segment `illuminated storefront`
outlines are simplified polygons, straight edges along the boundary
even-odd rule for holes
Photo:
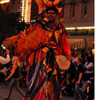
[[[94,34],[95,27],[94,26],[94,0],[64,0],[64,22],[65,28],[67,32],[67,33],[71,34],[69,35],[69,39],[68,40],[71,46],[71,48],[76,49],[84,49],[93,48]]]

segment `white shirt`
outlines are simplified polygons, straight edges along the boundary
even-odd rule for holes
[[[94,65],[91,61],[90,63],[86,62],[84,66],[86,69],[85,73],[89,74],[87,73],[92,73],[94,72],[87,69],[92,68],[94,67]]]
[[[6,58],[5,58],[1,56],[0,57],[0,64],[8,64],[6,63],[10,62],[10,60],[11,60],[9,55],[8,54]]]

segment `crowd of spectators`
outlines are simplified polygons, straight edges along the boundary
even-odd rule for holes
[[[86,82],[92,82],[91,88],[89,89],[91,89],[89,95],[93,95],[89,97],[92,97],[87,100],[89,100],[93,98],[94,96],[94,55],[91,50],[87,52],[86,52],[83,50],[74,50],[73,49],[72,54],[71,64],[68,70],[63,72],[62,74],[61,72],[61,80],[60,84],[61,86],[62,94],[66,96],[74,96],[75,99],[78,100],[78,96],[80,95],[83,99],[87,94],[86,93],[87,86]],[[4,64],[0,64],[0,82],[5,82],[5,78],[10,74],[12,66],[11,60],[9,60],[9,62]],[[19,76],[20,80],[20,85],[23,89],[24,88],[26,87],[26,83],[27,67],[27,63],[25,62],[20,64],[22,65],[21,66],[19,72],[20,78]],[[0,56],[1,56],[5,58],[7,58],[7,51],[0,48]],[[84,91],[86,92],[83,92]]]
[[[94,54],[92,53],[92,49],[91,49],[89,50],[87,51],[89,52],[86,52],[82,50],[78,50],[72,51],[72,56],[70,68],[66,71],[65,72],[62,76],[62,84],[63,82],[62,90],[62,94],[68,96],[74,96],[74,98],[75,100],[79,100],[79,98],[82,98],[82,100],[85,100],[85,99],[87,97],[89,98],[87,99],[86,100],[92,100],[94,97]]]

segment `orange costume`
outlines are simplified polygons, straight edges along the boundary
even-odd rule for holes
[[[48,22],[46,22],[43,20],[40,21],[33,25],[34,26],[27,29],[27,30],[21,33],[16,36],[9,38],[5,39],[5,40],[3,43],[4,46],[9,47],[9,48],[11,51],[14,47],[15,49],[15,53],[19,58],[22,61],[27,60],[28,62],[28,64],[27,69],[28,67],[27,74],[27,82],[26,95],[24,99],[25,100],[61,100],[60,94],[59,75],[59,70],[60,70],[56,60],[56,55],[61,55],[71,57],[71,52],[69,44],[67,40],[67,36],[65,34],[64,25],[61,23],[57,24],[56,26],[51,28],[48,24]],[[40,0],[35,0],[38,1]]]
[[[28,68],[27,83],[26,96],[25,100],[44,100],[47,98],[44,96],[50,94],[51,96],[52,98],[50,100],[56,100],[54,96],[52,97],[55,93],[49,91],[54,91],[52,90],[49,90],[49,86],[50,88],[51,86],[53,90],[53,85],[54,84],[50,84],[51,81],[48,81],[47,84],[48,89],[44,90],[45,89],[44,84],[46,87],[46,79],[47,81],[46,73],[48,77],[48,73],[52,71],[53,71],[52,74],[54,74],[57,78],[57,70],[54,68],[48,67],[49,64],[44,64],[44,66],[42,65],[45,58],[46,49],[44,48],[55,48],[54,51],[55,55],[60,55],[71,56],[70,47],[68,43],[67,38],[65,34],[63,28],[64,30],[63,24],[60,24],[60,31],[59,31],[55,28],[54,32],[49,31],[47,27],[47,30],[43,29],[40,23],[37,23],[32,27],[21,33],[16,36],[9,38],[5,39],[5,41],[3,43],[4,46],[8,47],[12,50],[13,46],[15,49],[15,53],[18,55],[19,59],[23,61],[28,59]],[[55,43],[52,39],[53,35],[55,38]],[[43,68],[46,69],[46,72],[42,70],[44,69]],[[47,90],[46,94],[44,91],[46,91]],[[52,76],[51,74],[50,78]],[[32,71],[33,69],[33,73]],[[46,99],[48,100],[50,99]],[[45,68],[44,67],[45,65]],[[51,94],[52,93],[54,94]]]

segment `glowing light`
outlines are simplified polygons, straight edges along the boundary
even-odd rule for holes
[[[90,29],[94,29],[94,26],[91,26],[87,27],[77,27],[78,30]]]
[[[73,27],[67,27],[64,29],[69,30],[75,30],[77,28]]]
[[[26,1],[25,12],[25,22],[27,22],[27,19],[28,15],[27,17],[28,13],[28,0]]]
[[[95,49],[92,49],[92,53],[94,56],[95,52]]]
[[[92,30],[96,28],[93,26],[89,26],[87,27],[67,27],[64,29],[69,30],[77,30],[75,29],[80,30],[88,30],[86,29]]]
[[[74,50],[77,50],[77,47],[75,47]]]
[[[2,4],[10,2],[10,0],[0,0],[0,4]]]

